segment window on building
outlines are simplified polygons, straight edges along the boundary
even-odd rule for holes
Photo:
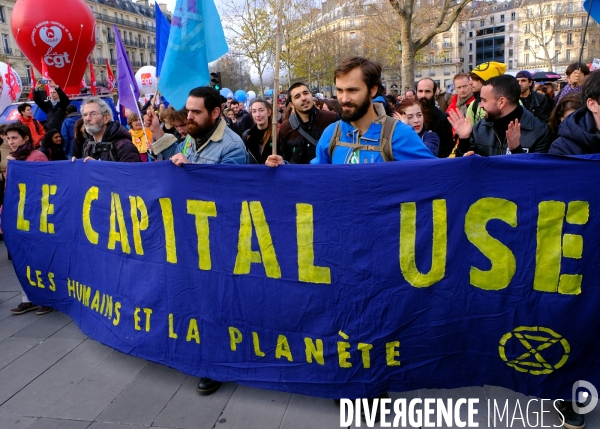
[[[524,42],[524,47],[525,49],[529,49],[529,39],[525,39]]]
[[[6,23],[5,17],[5,13],[4,6],[0,6],[0,22],[4,23],[5,21]]]
[[[511,45],[512,47],[513,43],[513,36],[510,36],[509,39],[509,45]]]
[[[566,50],[566,60],[567,62],[571,60],[571,50]]]
[[[472,19],[472,21],[470,21],[470,28],[473,29],[475,28],[475,23]]]
[[[471,43],[469,43],[469,52],[472,52],[473,44]]]
[[[572,28],[574,23],[574,19],[573,17],[569,17],[567,21],[567,26],[570,28]]]
[[[572,45],[573,43],[573,33],[567,33],[567,45]]]
[[[11,52],[10,39],[8,34],[6,34],[2,33],[2,42],[5,54],[10,54]]]
[[[472,38],[473,36],[473,32],[469,32],[469,38]]]
[[[144,62],[144,54],[142,53],[140,53],[140,60],[143,66]]]
[[[484,27],[485,25],[485,20],[483,19],[481,20],[480,21],[480,27]]]
[[[435,55],[431,53],[429,55],[429,61],[430,63],[434,63],[435,61]]]
[[[469,54],[469,62],[472,63],[473,61],[473,55],[471,54]]]
[[[500,22],[503,23],[505,22],[505,15],[503,14],[501,15],[500,16]]]
[[[558,2],[560,3],[557,3],[556,8],[556,12],[557,14],[562,12],[562,3]]]
[[[356,36],[356,32],[350,32],[350,40],[355,40]]]
[[[560,54],[560,50],[555,50],[554,57],[553,56],[553,61],[554,63],[558,63]]]
[[[574,10],[574,4],[572,3],[568,3],[567,6],[567,12],[568,12],[572,13]]]
[[[513,53],[514,53],[513,49],[509,49],[509,55],[507,56],[512,57],[513,57]]]
[[[114,59],[114,49],[110,48],[112,49],[109,49],[110,60],[113,61]]]
[[[512,21],[516,20],[516,12],[511,12],[511,19]]]
[[[524,29],[525,33],[530,33],[530,24],[525,24]]]
[[[354,27],[355,26],[355,22],[354,19],[351,19],[349,22],[350,27]]]
[[[25,85],[29,85],[31,82],[32,81],[31,76],[31,66],[27,65],[29,66],[26,66],[26,82],[24,82]]]
[[[494,24],[495,18],[496,17],[492,16],[490,18],[490,24]]]
[[[527,18],[532,18],[533,16],[532,10],[531,9],[527,9]]]
[[[513,60],[509,60],[509,69],[513,69]]]
[[[530,58],[530,54],[526,54],[525,57],[525,64],[528,65],[529,65]]]
[[[550,29],[550,20],[546,20],[545,23],[545,28],[546,30]]]

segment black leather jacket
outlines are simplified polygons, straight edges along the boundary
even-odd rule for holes
[[[474,125],[470,139],[460,139],[457,151],[457,156],[461,156],[465,153],[470,150],[481,156],[488,156],[503,155],[507,154],[507,146],[506,142],[501,142],[492,127],[493,123],[483,119]],[[530,112],[524,108],[522,114],[519,120],[520,124],[521,137],[520,141],[523,152],[536,153],[547,153],[552,141],[552,135],[549,127],[538,119]]]
[[[532,92],[532,97],[530,106],[528,110],[537,118],[541,120],[542,122],[547,123],[552,111],[552,107],[547,98],[547,97],[535,91]]]

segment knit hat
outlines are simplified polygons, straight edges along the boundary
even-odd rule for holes
[[[516,78],[526,78],[530,80],[533,80],[530,72],[525,70],[524,70],[517,72]]]
[[[492,61],[480,64],[470,72],[481,78],[485,82],[491,78],[498,76],[503,75],[506,69],[506,64]]]

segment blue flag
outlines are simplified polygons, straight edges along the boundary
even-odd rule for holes
[[[157,3],[155,3],[156,34],[156,77],[160,76],[160,73],[166,52],[167,48],[170,30],[170,24]]]
[[[116,48],[118,93],[120,104],[130,109],[135,112],[139,111],[139,107],[136,101],[140,98],[140,93],[136,82],[134,73],[130,63],[125,49],[121,39],[119,31],[115,25],[113,25],[113,31],[115,35],[115,42]]]
[[[161,72],[161,78],[159,82],[159,90],[177,110],[184,107],[189,91],[196,87],[206,85],[210,82],[208,63],[217,59],[229,50],[225,38],[219,14],[212,0],[177,0],[175,11],[173,15],[168,45]]]
[[[592,4],[592,8],[590,11],[590,6],[592,2],[590,0],[586,0],[582,3],[584,8],[597,23],[600,23],[600,2],[598,1]]]

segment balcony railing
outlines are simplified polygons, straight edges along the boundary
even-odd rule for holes
[[[141,67],[141,62],[139,61],[133,61],[131,62],[132,66],[133,67]]]
[[[110,60],[110,64],[112,65],[116,65],[116,60],[115,58],[111,58]]]
[[[8,47],[4,47],[4,53],[8,55],[13,55],[13,49]]]
[[[121,25],[139,29],[146,31],[154,32],[156,30],[153,26],[135,22],[111,16],[97,12],[94,12],[94,15],[97,20],[105,21]]]

